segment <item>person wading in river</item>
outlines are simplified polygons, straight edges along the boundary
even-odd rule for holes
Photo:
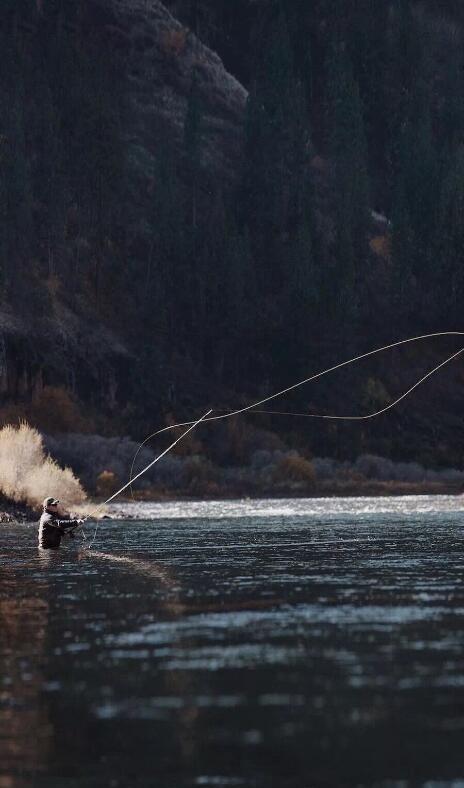
[[[82,519],[72,519],[68,516],[59,514],[59,500],[52,497],[47,497],[43,503],[43,512],[40,519],[39,526],[39,546],[44,549],[59,549],[62,537],[66,534],[72,536],[75,529],[85,521]]]

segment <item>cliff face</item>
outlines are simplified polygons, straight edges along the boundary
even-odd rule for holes
[[[247,92],[239,82],[226,71],[220,58],[183,25],[157,0],[80,0],[78,19],[84,34],[96,39],[105,59],[118,58],[125,73],[129,108],[125,133],[128,137],[130,189],[134,192],[148,189],[161,139],[167,140],[177,153],[176,158],[181,161],[185,118],[194,75],[202,116],[202,163],[206,174],[222,186],[232,182],[239,169]],[[18,315],[9,303],[0,305],[0,394],[8,403],[35,397],[45,382],[87,395],[90,389],[96,402],[115,402],[116,379],[124,378],[126,361],[130,356],[123,330],[110,330],[103,324],[98,308],[82,299],[77,304],[69,300],[67,291],[55,298],[48,293],[46,316],[34,314],[35,308],[31,304]],[[20,18],[27,40],[37,29],[37,20],[45,19],[47,0],[37,3],[38,18]]]
[[[181,145],[188,100],[194,73],[202,114],[202,150],[204,167],[214,176],[230,180],[237,171],[240,156],[247,91],[225,68],[219,56],[203,44],[191,31],[176,20],[159,0],[87,0],[86,7],[89,25],[98,27],[101,34],[108,42],[108,49],[116,48],[124,57],[133,105],[131,132],[136,154],[135,160],[141,169],[149,172],[159,139],[169,138],[174,145]]]

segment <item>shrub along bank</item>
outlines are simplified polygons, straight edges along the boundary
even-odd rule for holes
[[[193,453],[177,454],[173,452],[167,455],[134,485],[134,495],[141,498],[204,497],[296,495],[374,494],[442,492],[460,492],[464,487],[464,472],[456,469],[428,469],[416,462],[397,462],[371,454],[363,454],[352,461],[339,461],[332,458],[307,457],[279,442],[275,445],[265,432],[256,431],[256,443],[242,449],[232,461],[222,462],[219,451],[211,447],[204,451],[201,443],[193,444]],[[59,463],[70,467],[91,495],[106,498],[130,478],[132,463],[140,445],[127,438],[106,438],[95,435],[68,434],[57,436],[45,436],[45,446]],[[134,474],[148,465],[163,448],[158,446],[154,449],[145,447],[140,450],[134,465]]]
[[[132,494],[141,499],[167,499],[176,497],[201,498],[256,496],[384,495],[414,493],[460,493],[464,488],[464,471],[453,469],[430,470],[415,462],[397,462],[370,454],[363,454],[352,461],[306,456],[288,447],[271,433],[253,428],[248,430],[232,425],[224,429],[216,445],[209,441],[207,450],[198,438],[191,436],[188,445],[179,444],[178,453],[171,452],[136,483]],[[26,424],[17,427],[7,426],[0,430],[0,522],[35,519],[47,494],[56,496],[68,507],[79,507],[85,504],[87,493],[104,500],[143,468],[150,464],[163,447],[143,447],[126,437],[112,438],[78,433],[44,436]]]

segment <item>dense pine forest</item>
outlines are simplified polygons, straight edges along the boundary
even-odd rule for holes
[[[169,417],[186,417],[204,407],[228,408],[261,397],[325,367],[380,344],[425,332],[464,329],[462,310],[464,291],[464,11],[457,3],[359,0],[268,0],[174,0],[165,3],[164,49],[152,61],[152,72],[144,71],[142,21],[161,3],[124,0],[3,0],[0,11],[0,266],[2,305],[2,422],[23,416],[47,431],[97,432],[142,437]],[[304,450],[349,457],[369,448],[390,457],[459,465],[462,450],[451,440],[461,426],[458,385],[463,374],[459,366],[442,373],[447,379],[371,427],[333,426],[256,416],[253,425],[279,432]],[[456,347],[447,341],[397,353],[303,390],[281,405],[283,409],[362,413],[382,406]],[[212,62],[245,89],[238,139],[228,143],[228,117],[239,110],[226,107],[213,133],[224,158],[220,166],[211,155],[211,111],[202,53],[211,50],[220,56]],[[200,41],[185,81],[183,100],[164,108],[153,100],[150,87],[174,83],[184,50]],[[119,12],[131,19],[131,5],[136,6],[138,34],[124,39]],[[141,132],[145,101],[157,122]]]

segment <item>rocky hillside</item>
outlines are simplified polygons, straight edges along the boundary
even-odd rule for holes
[[[21,4],[8,0],[0,8],[0,291],[0,422],[26,418],[47,432],[146,435],[158,423],[188,416],[206,403],[221,408],[250,402],[340,360],[396,339],[436,330],[460,329],[464,296],[462,210],[464,197],[462,15],[444,4],[398,0],[379,5],[366,2],[347,4],[189,0],[27,0]],[[366,428],[261,417],[263,425],[303,453],[353,458],[365,452],[441,466],[460,465],[456,434],[462,427],[458,391],[463,374],[458,361],[408,407]],[[358,413],[388,402],[456,347],[451,341],[375,362],[295,397],[283,408]]]
[[[141,0],[83,0],[79,5],[79,16],[66,19],[68,38],[72,41],[75,36],[91,36],[101,50],[103,57],[118,61],[117,78],[124,83],[124,111],[123,140],[128,178],[126,188],[143,212],[143,201],[158,189],[156,170],[160,147],[168,140],[170,149],[182,160],[184,125],[193,79],[202,105],[202,167],[206,184],[209,178],[225,187],[237,180],[243,148],[243,131],[247,91],[225,69],[219,56],[202,43],[189,29],[176,20],[161,2]],[[98,408],[105,407],[113,413],[120,393],[128,393],[128,368],[136,356],[124,326],[102,312],[101,305],[88,293],[79,298],[72,298],[58,268],[62,261],[37,269],[28,263],[29,275],[35,280],[36,298],[23,303],[23,286],[4,297],[0,312],[1,349],[0,390],[7,403],[24,403],[26,415],[28,400],[42,398],[44,387],[62,387],[74,394],[92,399]],[[37,13],[19,17],[23,45],[32,48],[44,38],[44,18],[52,4],[45,2],[37,3]],[[73,220],[76,206],[67,194],[69,214],[64,221]],[[80,236],[74,245],[88,246],[89,239]],[[115,293],[110,295],[110,310],[118,301]],[[106,289],[112,287],[111,278],[102,285]],[[7,407],[6,416],[16,409]],[[77,252],[70,248],[68,258]]]
[[[141,175],[154,175],[158,143],[168,138],[176,145],[178,154],[182,155],[185,116],[194,78],[202,111],[202,135],[203,165],[214,177],[224,182],[236,178],[243,149],[243,130],[247,93],[243,86],[225,69],[220,57],[201,42],[188,27],[183,25],[157,0],[89,0],[83,4],[88,24],[99,34],[110,50],[114,48],[123,56],[129,85],[131,108],[131,123],[129,129]]]

